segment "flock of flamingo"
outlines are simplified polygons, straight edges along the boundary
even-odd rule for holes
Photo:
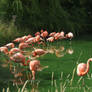
[[[43,30],[43,28],[40,32],[36,32],[34,36],[30,35],[30,34],[26,36],[20,37],[13,40],[13,42],[7,44],[1,47],[0,46],[0,50],[1,54],[2,52],[9,57],[10,61],[14,61],[16,63],[22,64],[22,66],[29,66],[30,71],[31,69],[32,75],[32,79],[35,80],[35,74],[37,70],[41,70],[42,69],[40,63],[39,59],[38,61],[37,58],[38,57],[39,57],[48,53],[52,53],[54,52],[48,49],[48,50],[41,49],[39,45],[46,46],[47,43],[50,42],[52,43],[53,42],[57,40],[68,39],[72,40],[71,39],[73,38],[73,34],[74,33],[70,32],[66,34],[63,31],[59,32],[55,33],[57,32],[53,32],[49,34],[47,31],[48,30]],[[82,76],[86,74],[89,70],[89,62],[92,61],[92,58],[88,59],[88,60],[87,64],[82,63],[77,66],[77,72],[78,76]],[[33,51],[26,51],[27,48],[33,48]],[[39,48],[35,48],[34,46],[36,43]],[[61,55],[58,55],[58,51],[54,49],[55,50],[57,54],[55,55],[59,56]],[[64,47],[62,47],[61,50],[64,50]],[[72,51],[68,52],[71,53],[72,53]],[[44,67],[46,68],[49,66]]]

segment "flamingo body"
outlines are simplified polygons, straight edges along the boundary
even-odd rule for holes
[[[19,45],[19,49],[23,49],[27,47],[31,47],[27,44],[29,43],[20,43]]]
[[[87,64],[83,63],[80,63],[77,67],[77,75],[79,76],[83,76],[85,74],[82,74],[86,71],[87,67]]]
[[[9,52],[8,53],[8,48],[6,47],[0,47],[0,52],[5,52],[3,53],[8,54]]]
[[[14,43],[9,43],[5,45],[7,48],[14,48],[15,47]]]
[[[45,50],[41,49],[35,49],[32,53],[33,56],[40,55],[38,56],[45,54],[47,52]]]
[[[12,55],[18,52],[23,52],[18,48],[13,48],[9,51],[9,55]]]
[[[38,68],[39,70],[40,66],[40,61],[36,60],[32,60],[34,61],[30,61],[29,66],[29,67],[32,72],[32,73],[33,78],[31,79],[35,80],[35,74]]]
[[[89,70],[89,63],[92,62],[92,58],[89,58],[87,62],[87,64],[83,63],[80,63],[77,67],[77,75],[79,76],[83,76],[87,74]]]

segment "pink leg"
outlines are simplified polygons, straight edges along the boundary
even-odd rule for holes
[[[32,74],[33,78],[31,79],[35,80],[35,71],[32,71]]]

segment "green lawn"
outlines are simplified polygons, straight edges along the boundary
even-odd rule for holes
[[[70,43],[69,41],[61,41],[50,44],[52,43],[49,43],[46,48],[48,48],[50,51],[50,48],[53,44],[57,51],[59,51],[59,55],[64,55],[61,57],[57,57],[55,53],[52,54],[50,53],[47,54],[38,58],[43,66],[49,66],[48,68],[36,73],[36,81],[28,80],[28,74],[32,73],[29,71],[28,67],[23,67],[18,64],[13,63],[13,67],[17,67],[18,71],[20,71],[24,69],[26,69],[22,72],[24,77],[20,78],[15,78],[14,79],[14,75],[9,71],[9,64],[7,64],[6,63],[6,58],[0,54],[0,92],[4,92],[4,90],[10,90],[10,92],[21,92],[21,90],[23,87],[23,86],[27,79],[28,81],[28,82],[25,87],[25,91],[23,92],[92,92],[92,67],[91,69],[92,65],[90,62],[90,69],[88,74],[86,75],[80,80],[81,77],[77,76],[76,72],[76,68],[78,63],[82,62],[86,63],[87,60],[91,57],[92,57],[92,41],[78,40],[74,40]],[[19,85],[17,84],[18,80],[20,83],[20,79],[23,81],[23,84]],[[73,52],[72,54],[67,53],[70,48]],[[60,51],[62,46],[64,46],[64,51]],[[1,67],[4,66],[5,63],[7,67]],[[41,47],[43,48],[45,47]],[[15,84],[13,83],[15,82]],[[33,91],[34,90],[36,91]]]

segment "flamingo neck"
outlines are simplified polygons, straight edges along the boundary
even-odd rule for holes
[[[85,73],[84,71],[82,75],[86,75],[84,74],[88,73],[89,69],[89,63],[92,62],[92,59],[88,59],[87,63],[87,67],[85,71]]]

